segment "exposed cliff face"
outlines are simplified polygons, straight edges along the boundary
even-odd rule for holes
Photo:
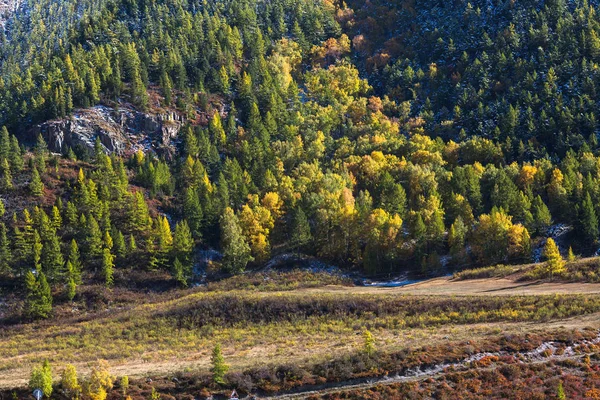
[[[18,0],[0,0],[0,29],[3,29],[6,21],[10,15],[18,8],[20,1]]]
[[[184,118],[175,112],[170,112],[157,114],[149,113],[142,113],[129,108],[114,109],[103,106],[97,106],[92,108],[75,110],[72,116],[62,119],[47,121],[35,127],[31,132],[34,137],[41,133],[47,143],[50,150],[57,153],[62,153],[67,151],[69,147],[74,148],[80,147],[93,148],[97,137],[108,152],[121,154],[141,150],[145,151],[170,152],[171,141],[176,138],[184,122]]]

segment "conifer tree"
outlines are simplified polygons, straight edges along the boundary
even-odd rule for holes
[[[299,251],[305,246],[312,240],[312,236],[310,227],[309,222],[306,215],[301,207],[297,207],[294,214],[291,229],[291,237],[290,241],[292,249],[295,249]]]
[[[16,136],[12,135],[11,138],[10,153],[9,160],[11,167],[14,172],[20,172],[24,167],[24,162],[22,153]]]
[[[6,225],[0,221],[0,276],[4,275],[5,276],[9,274],[10,270],[10,264],[12,260],[12,255],[8,240],[7,233]]]
[[[56,281],[62,271],[62,268],[64,264],[64,259],[60,247],[59,239],[57,235],[53,233],[44,243],[42,253],[42,266],[49,279],[54,282]]]
[[[224,357],[223,357],[220,344],[217,343],[214,348],[212,353],[211,362],[211,371],[213,375],[213,381],[217,384],[225,384],[224,377],[230,367],[225,363]]]
[[[102,252],[102,234],[99,226],[95,218],[91,214],[87,220],[86,234],[87,234],[86,240],[88,252],[90,257],[94,257],[99,256]]]
[[[580,218],[580,222],[583,233],[587,241],[594,242],[598,239],[599,233],[598,218],[597,218],[593,203],[589,192],[587,192],[581,205],[579,210]]]
[[[39,318],[47,318],[50,314],[52,310],[52,297],[50,287],[43,272],[39,272],[36,278],[31,271],[28,271],[25,277],[25,281],[27,294],[26,295],[25,312],[28,317],[36,319]]]
[[[0,159],[0,189],[7,191],[12,190],[14,186],[13,183],[13,179],[11,171],[7,159]]]
[[[363,346],[364,351],[368,356],[372,356],[374,354],[375,350],[375,340],[372,334],[369,330],[365,330],[363,334],[364,342],[364,348]]]
[[[70,244],[68,258],[68,264],[70,264],[71,268],[67,268],[67,271],[70,277],[74,280],[75,284],[81,284],[82,264],[81,264],[79,248],[77,243],[75,239],[72,239]]]
[[[68,364],[63,371],[61,375],[60,386],[67,394],[69,396],[76,399],[78,398],[81,391],[81,387],[78,381],[77,372],[75,366]]]
[[[42,270],[42,264],[41,262],[43,246],[42,242],[37,230],[35,230],[33,234],[32,254],[33,256],[33,264],[36,271],[41,272]]]
[[[173,263],[173,276],[176,281],[183,287],[187,286],[187,282],[186,273],[185,273],[183,264],[180,261],[178,257],[176,257]]]
[[[567,261],[572,262],[574,262],[576,259],[576,257],[571,246],[570,245],[568,252]]]
[[[126,255],[127,251],[125,240],[123,233],[119,230],[115,230],[114,239],[114,244],[115,254],[119,257],[123,257]]]
[[[41,197],[44,193],[44,185],[42,181],[41,180],[37,167],[33,167],[32,171],[31,180],[29,184],[29,189],[32,195],[37,197]]]
[[[552,238],[548,238],[545,245],[544,249],[543,254],[547,261],[547,266],[546,270],[548,275],[552,276],[560,274],[565,271],[564,270],[565,263],[554,240]]]
[[[235,274],[243,272],[247,264],[252,261],[251,250],[244,236],[240,227],[238,219],[231,208],[227,207],[220,219],[221,243],[221,247],[223,254],[223,265],[226,270]]]
[[[535,233],[542,234],[550,226],[552,222],[552,218],[550,212],[548,208],[539,195],[532,201],[532,207],[533,225]]]
[[[42,390],[43,394],[46,398],[51,398],[53,391],[53,379],[51,366],[48,360],[46,358],[41,366],[35,366],[32,371],[29,382],[29,389],[32,390],[38,389]]]
[[[185,191],[184,197],[184,215],[189,223],[189,227],[193,234],[196,239],[201,238],[201,233],[203,217],[203,213],[197,193],[194,189],[190,188]]]
[[[114,271],[114,257],[108,248],[104,248],[103,252],[102,263],[102,273],[103,277],[106,287],[112,287],[114,281],[113,277]]]

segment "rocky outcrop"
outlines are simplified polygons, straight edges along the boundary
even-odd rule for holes
[[[72,116],[62,119],[47,121],[35,127],[31,133],[34,137],[41,133],[51,151],[58,153],[65,153],[69,147],[74,148],[82,147],[92,149],[97,137],[108,152],[121,154],[136,151],[140,148],[144,151],[159,151],[169,147],[177,136],[184,123],[184,118],[173,111],[162,113],[142,113],[129,108],[114,109],[103,106],[97,106],[91,108],[75,110]]]
[[[20,1],[18,0],[0,0],[0,28],[3,29],[6,21],[14,11],[18,8]]]

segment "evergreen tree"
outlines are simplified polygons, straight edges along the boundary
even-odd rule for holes
[[[65,391],[67,395],[75,399],[79,398],[80,393],[82,388],[79,384],[76,369],[74,365],[68,364],[63,371],[61,375],[60,386]]]
[[[574,262],[576,259],[576,257],[571,246],[570,245],[568,252],[567,261],[572,262]]]
[[[246,241],[239,224],[239,220],[231,208],[227,207],[220,219],[221,247],[223,254],[223,266],[227,271],[235,274],[243,272],[248,262],[253,261],[250,247]]]
[[[50,287],[43,272],[39,272],[37,277],[30,271],[28,271],[25,277],[25,282],[27,294],[26,295],[25,312],[28,317],[36,319],[41,318],[47,318],[52,311],[52,297]]]
[[[5,191],[9,191],[13,189],[14,185],[13,184],[13,179],[11,171],[7,159],[0,159],[0,189]]]
[[[365,330],[363,334],[364,342],[363,350],[368,356],[372,356],[375,352],[375,340],[372,334],[369,330]]]
[[[560,274],[564,271],[564,267],[565,263],[562,257],[556,244],[552,238],[548,238],[545,245],[544,249],[543,254],[547,261],[546,263],[547,265],[546,270],[548,275],[552,276]]]
[[[42,390],[43,394],[46,398],[51,398],[53,391],[53,379],[51,366],[48,360],[46,358],[41,366],[35,366],[32,371],[29,382],[29,389],[32,390],[38,389]]]
[[[539,195],[532,201],[532,207],[533,225],[535,233],[542,234],[550,226],[552,222],[552,218],[550,212],[548,208]]]
[[[86,241],[88,252],[90,257],[94,257],[99,256],[102,252],[102,234],[99,226],[95,218],[91,214],[87,220],[86,235]]]
[[[77,242],[73,238],[70,244],[67,264],[70,264],[71,268],[67,268],[68,275],[73,279],[76,284],[81,284],[82,265],[81,263],[79,249]]]
[[[581,205],[579,210],[581,230],[585,237],[587,241],[591,242],[595,242],[598,238],[599,232],[598,220],[591,197],[589,192],[587,192]]]
[[[173,276],[176,281],[183,287],[187,286],[187,279],[183,264],[181,263],[178,257],[176,257],[173,263]]]
[[[41,180],[37,167],[34,167],[32,170],[31,180],[29,184],[29,189],[32,195],[37,197],[41,197],[44,193],[44,185],[42,181]]]
[[[213,375],[213,380],[216,384],[220,384],[220,385],[225,383],[224,378],[229,368],[229,367],[225,362],[224,358],[222,354],[220,344],[216,344],[213,350],[211,360],[211,371]]]
[[[5,276],[10,273],[10,264],[12,260],[12,255],[8,240],[7,233],[6,225],[2,222],[0,222],[0,276],[4,275]]]
[[[42,253],[42,266],[49,279],[54,282],[57,280],[62,270],[64,263],[64,259],[61,252],[59,238],[53,233],[44,243]]]
[[[290,247],[295,250],[299,251],[305,246],[309,244],[312,239],[312,236],[310,227],[309,222],[304,212],[301,207],[297,207],[294,214],[292,222],[291,230]]]
[[[103,252],[102,263],[102,276],[106,287],[111,288],[114,282],[113,276],[114,272],[114,257],[108,248],[104,248]]]
[[[201,233],[203,217],[203,213],[198,196],[197,192],[191,188],[186,190],[184,200],[184,205],[183,209],[185,217],[189,223],[189,227],[191,230],[195,238],[197,239],[201,238]]]

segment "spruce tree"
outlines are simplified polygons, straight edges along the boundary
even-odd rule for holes
[[[48,360],[45,359],[41,366],[35,366],[32,371],[29,382],[29,389],[32,390],[38,389],[42,390],[43,394],[46,398],[51,398],[53,390],[53,379],[51,366]]]
[[[12,255],[8,240],[7,233],[6,225],[0,221],[0,276],[2,275],[7,276],[10,272],[10,264],[12,260]]]
[[[25,277],[26,293],[25,312],[28,317],[34,319],[43,318],[47,318],[50,314],[52,310],[52,297],[50,287],[43,272],[39,272],[37,277],[30,271],[28,271]]]
[[[12,190],[14,186],[13,183],[13,179],[12,175],[7,159],[0,159],[0,189],[7,191]]]
[[[199,239],[201,238],[201,233],[203,217],[203,211],[201,207],[197,192],[192,187],[186,190],[184,197],[184,203],[183,207],[184,215],[189,224],[190,229],[193,234],[194,238]]]
[[[44,193],[44,185],[42,181],[41,180],[37,167],[33,167],[31,176],[31,180],[29,184],[29,189],[32,195],[37,197],[41,197]]]
[[[230,367],[225,363],[224,357],[223,357],[220,344],[216,344],[213,350],[211,360],[211,371],[213,375],[213,381],[217,384],[225,384],[224,377]]]
[[[76,284],[81,284],[82,280],[81,278],[82,272],[82,266],[80,258],[80,254],[78,245],[75,239],[72,239],[70,244],[68,258],[68,262],[71,266],[71,270],[67,268],[69,275],[73,279]]]
[[[585,238],[588,242],[593,243],[598,239],[599,232],[598,221],[592,200],[589,192],[587,192],[581,205],[579,209],[580,224]]]
[[[94,257],[99,256],[102,252],[102,234],[99,226],[95,218],[91,214],[87,220],[87,226],[86,233],[87,235],[86,240],[88,252],[90,257]]]
[[[227,207],[220,219],[221,245],[223,256],[223,266],[228,272],[236,274],[243,272],[247,264],[252,261],[251,250],[241,230],[238,219],[231,208]]]
[[[311,229],[306,215],[301,207],[297,207],[294,214],[292,222],[291,231],[290,247],[295,250],[299,251],[309,244],[312,239]]]
[[[532,206],[533,226],[536,233],[541,234],[550,226],[552,222],[552,218],[550,212],[548,208],[539,195],[532,201]]]
[[[102,274],[106,287],[112,287],[114,281],[113,277],[114,271],[114,257],[108,248],[104,248],[103,252],[102,263]]]
[[[546,273],[550,276],[561,274],[564,270],[565,263],[554,240],[552,238],[548,238],[545,245],[544,249],[543,254],[546,259]]]

